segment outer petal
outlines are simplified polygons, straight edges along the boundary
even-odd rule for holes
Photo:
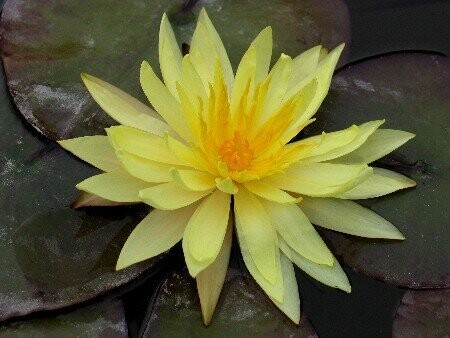
[[[272,284],[263,276],[258,268],[255,263],[250,252],[246,241],[246,237],[243,232],[242,226],[238,217],[235,217],[236,227],[237,232],[238,236],[239,244],[243,258],[247,268],[252,276],[264,291],[268,295],[275,300],[281,303],[284,299],[284,290],[282,274],[281,270],[280,253],[278,246],[275,250],[276,264],[276,283]]]
[[[272,31],[270,27],[266,27],[253,41],[244,55],[238,67],[235,78],[233,89],[231,95],[231,112],[236,112],[237,108],[249,82],[254,86],[264,80],[268,73],[272,51]]]
[[[373,134],[369,136],[365,142],[358,148],[350,153],[336,159],[335,162],[348,164],[359,163],[370,163],[388,154],[402,145],[415,136],[414,134],[405,131],[386,129],[377,129]]]
[[[174,97],[178,96],[175,84],[181,79],[181,65],[182,55],[171,26],[166,14],[164,13],[161,21],[159,35],[159,59],[162,76],[167,87]]]
[[[258,196],[271,201],[284,204],[287,203],[297,203],[302,199],[293,197],[284,191],[273,186],[260,181],[254,180],[250,181],[244,183],[244,185],[249,191]]]
[[[193,205],[173,211],[164,211],[155,209],[137,225],[126,241],[122,249],[116,265],[116,271],[125,268],[131,265],[156,256],[168,250],[181,240],[185,228],[188,221],[195,209]]]
[[[196,191],[201,191],[210,190],[214,188],[216,184],[214,176],[206,172],[199,171],[195,170],[179,169],[172,168],[170,171],[170,174],[175,182],[187,190]]]
[[[297,158],[293,157],[293,159],[297,160],[304,160],[308,161],[308,158],[319,158],[316,162],[320,162],[320,158],[324,155],[336,149],[347,145],[354,140],[357,136],[359,132],[359,128],[355,125],[354,125],[346,129],[338,131],[315,136],[303,139],[299,141],[290,143],[286,145],[286,149],[289,150],[296,148],[300,148],[300,154]],[[308,146],[316,144],[315,148],[311,146],[308,152],[301,152],[302,148],[307,148]]]
[[[120,202],[142,202],[138,196],[141,189],[145,189],[152,186],[152,184],[136,178],[123,171],[114,171],[94,176],[93,176],[83,181],[76,185],[77,189],[90,193],[111,201]]]
[[[333,256],[323,241],[306,216],[298,206],[294,204],[284,205],[267,201],[263,201],[262,203],[277,231],[288,244],[292,248],[301,255],[313,262],[320,264],[332,265],[334,260]]]
[[[172,181],[172,177],[170,176],[169,171],[173,166],[168,164],[157,162],[140,157],[119,149],[116,151],[116,155],[128,173],[135,177],[148,182],[156,183],[167,182]]]
[[[226,50],[221,40],[219,35],[213,25],[213,24],[207,14],[206,9],[201,9],[198,20],[198,24],[204,27],[206,32],[206,36],[202,39],[196,40],[193,37],[192,46],[194,47],[198,47],[200,51],[204,50],[201,48],[205,45],[199,44],[206,38],[212,46],[215,53],[212,55],[205,55],[205,59],[207,59],[214,63],[217,55],[220,60],[224,74],[224,77],[228,88],[231,89],[233,84],[234,76],[231,64],[228,57]],[[214,74],[214,69],[215,65],[211,64],[213,72],[210,74]]]
[[[228,177],[224,179],[218,178],[215,179],[216,185],[217,188],[225,193],[230,194],[235,194],[238,192],[238,188],[230,177]]]
[[[273,285],[277,283],[277,238],[275,230],[270,221],[270,219],[257,197],[251,193],[242,186],[240,186],[239,192],[234,195],[235,207],[235,215],[240,225],[247,246],[253,261],[261,274],[267,281]]]
[[[324,58],[317,67],[316,71],[311,74],[310,75],[311,80],[315,78],[318,82],[316,91],[314,96],[306,110],[302,112],[299,116],[299,120],[306,121],[312,117],[317,111],[328,92],[331,81],[332,76],[340,55],[344,47],[344,44],[342,44],[337,47]],[[297,93],[299,89],[305,85],[302,82],[295,87],[291,89],[290,93]],[[289,92],[286,97],[290,97]],[[311,81],[305,81],[306,84]]]
[[[116,126],[106,129],[109,139],[113,147],[117,150],[122,149],[129,153],[154,161],[159,162],[178,165],[183,165],[185,163],[176,158],[172,152],[168,148],[164,138],[138,129],[125,126]]]
[[[399,190],[416,186],[416,182],[407,177],[392,171],[380,168],[373,168],[373,174],[368,177],[368,178],[352,189],[341,194],[335,197],[346,199],[364,199],[382,196]]]
[[[200,262],[214,261],[220,250],[226,232],[230,209],[230,195],[217,190],[203,200],[189,221],[188,225],[189,231],[186,232],[184,239],[188,241],[189,250],[194,259]]]
[[[353,188],[372,174],[372,169],[366,165],[342,165],[326,163],[313,163],[309,164],[300,164],[288,169],[282,174],[277,174],[268,177],[261,181],[271,184],[281,189],[315,197],[322,197],[335,196]]]
[[[93,194],[82,191],[75,201],[71,204],[71,208],[75,209],[90,206],[113,206],[126,205],[133,204],[133,202],[116,202],[109,200],[103,198]]]
[[[214,262],[198,274],[196,278],[197,286],[202,312],[203,320],[205,325],[209,325],[215,310],[225,279],[229,261],[232,241],[233,224],[231,220],[228,226],[222,246],[218,255]]]
[[[292,59],[288,55],[282,54],[270,72],[269,76],[271,76],[270,82],[265,100],[263,115],[263,120],[265,120],[269,117],[276,112],[277,108],[281,106],[283,98],[286,92],[289,82],[291,73],[292,65]]]
[[[337,142],[334,147],[332,138],[328,139],[324,139],[324,142],[315,149],[314,148],[303,161],[319,162],[332,160],[336,159],[336,162],[340,162],[337,158],[338,158],[351,152],[358,148],[367,140],[369,136],[373,134],[380,125],[384,123],[384,120],[379,120],[375,121],[371,121],[363,124],[357,127],[357,133],[355,134],[353,139],[346,144],[343,144],[343,142]],[[352,127],[347,129],[350,134]],[[339,131],[334,134],[340,133]],[[361,163],[366,163],[364,162],[358,162]]]
[[[315,71],[319,61],[320,52],[323,47],[319,45],[312,48],[306,51],[294,58],[290,82],[289,89],[295,87],[299,88],[302,81],[308,80],[308,76]]]
[[[122,166],[116,157],[114,150],[111,146],[107,136],[102,136],[99,135],[95,136],[88,136],[64,140],[58,142],[63,148],[69,151],[81,159],[102,170],[108,172],[118,169]]]
[[[300,255],[287,244],[284,240],[280,238],[280,248],[285,255],[302,270],[315,279],[328,286],[341,289],[346,292],[351,293],[351,287],[345,273],[339,263],[335,258],[332,266],[318,264],[314,263]]]
[[[151,188],[144,189],[139,192],[139,197],[143,202],[152,206],[155,208],[163,210],[172,210],[181,208],[191,204],[197,201],[210,193],[213,190],[201,191],[188,191],[182,188],[174,182],[170,182],[151,187]]]
[[[284,292],[285,297],[282,303],[270,297],[276,306],[292,320],[295,324],[299,324],[300,320],[300,301],[298,289],[297,282],[294,269],[292,264],[290,260],[281,252],[281,266],[283,282]]]
[[[84,83],[94,99],[104,111],[120,124],[144,130],[160,136],[167,132],[173,133],[169,125],[159,119],[155,111],[150,108],[128,94],[116,87],[91,75],[83,74],[81,76]]]
[[[192,135],[184,120],[180,104],[156,75],[150,65],[145,61],[141,64],[140,79],[142,88],[149,101],[156,110],[172,128],[176,133],[186,140],[192,140]]]
[[[329,198],[314,198],[304,197],[301,203],[301,208],[311,221],[312,223],[332,230],[363,237],[374,238],[396,239],[403,240],[404,236],[391,223],[370,210],[365,208],[354,202]]]

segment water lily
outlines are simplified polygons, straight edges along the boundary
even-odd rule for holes
[[[82,78],[93,98],[120,125],[105,129],[108,136],[90,136],[61,141],[61,146],[105,172],[80,182],[76,187],[84,192],[77,205],[108,205],[143,202],[155,208],[137,226],[124,245],[117,263],[118,270],[165,252],[181,240],[186,263],[190,274],[196,279],[205,324],[210,322],[224,281],[229,259],[233,231],[236,231],[240,249],[249,272],[274,303],[296,324],[300,318],[299,296],[292,263],[324,284],[350,292],[351,287],[344,272],[317,232],[312,224],[356,236],[402,240],[403,236],[389,221],[352,201],[385,195],[401,189],[414,186],[415,182],[397,173],[367,165],[407,142],[413,135],[403,131],[380,128],[384,121],[378,120],[296,141],[291,140],[310,123],[328,91],[331,79],[343,45],[328,53],[318,45],[294,58],[282,53],[271,69],[272,35],[270,26],[263,30],[253,41],[243,56],[235,73],[219,36],[206,12],[202,9],[190,46],[189,54],[183,56],[166,15],[162,19],[159,36],[159,59],[163,83],[146,61],[142,63],[140,77],[141,85],[154,110],[112,85],[85,73]]]

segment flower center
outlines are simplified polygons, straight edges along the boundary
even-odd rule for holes
[[[254,153],[250,148],[248,140],[236,131],[233,138],[225,141],[220,148],[219,152],[220,158],[227,164],[229,171],[241,171],[247,169],[250,165],[253,159]]]

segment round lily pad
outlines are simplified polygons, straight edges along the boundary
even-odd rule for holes
[[[90,73],[111,83],[146,102],[139,83],[139,68],[142,60],[146,59],[158,69],[157,49],[159,25],[163,12],[167,12],[181,43],[189,44],[195,25],[197,14],[202,6],[206,8],[223,39],[235,68],[246,47],[264,26],[272,25],[274,32],[274,55],[277,59],[281,52],[296,55],[310,47],[321,44],[330,49],[343,42],[350,42],[349,16],[346,5],[340,0],[283,0],[275,2],[270,0],[228,1],[221,0],[205,1],[186,1],[183,7],[181,0],[126,0],[122,1],[94,0],[83,2],[56,0],[29,1],[9,0],[4,5],[0,26],[2,55],[10,91],[19,110],[36,129],[52,139],[66,138],[103,133],[103,128],[114,123],[89,96],[80,79],[80,72]]]
[[[365,239],[326,231],[326,236],[337,254],[342,255],[343,262],[360,272],[389,283],[410,288],[444,288],[450,286],[450,278],[448,266],[448,253],[450,249],[448,194],[448,186],[450,179],[449,137],[450,113],[450,58],[444,56],[424,53],[398,53],[372,58],[346,67],[335,75],[328,95],[315,122],[307,129],[306,134],[316,134],[323,131],[331,131],[372,120],[387,119],[382,128],[405,130],[414,133],[416,137],[394,152],[373,164],[399,172],[415,180],[417,187],[381,197],[360,202],[394,224],[407,238],[403,241],[389,241]]]
[[[0,327],[0,337],[31,337],[36,338],[59,337],[108,337],[115,338],[128,337],[128,332],[123,305],[121,301],[117,300],[106,300],[101,302],[78,309],[68,313],[62,314],[52,317],[41,318],[15,322]]]
[[[210,326],[206,327],[203,325],[199,301],[195,281],[184,271],[171,273],[164,281],[156,295],[149,317],[149,322],[144,326],[143,337],[156,337],[160,338],[171,337],[286,337],[317,337],[311,323],[303,316],[299,325],[294,324],[272,303],[268,297],[256,284],[250,276],[230,267],[227,274],[223,289]]]
[[[4,81],[0,81],[0,132],[3,136],[0,156],[0,321],[37,311],[60,308],[85,301],[134,279],[151,267],[155,267],[159,260],[149,261],[126,270],[115,272],[115,261],[128,235],[147,211],[137,207],[73,210],[67,208],[77,195],[75,184],[89,176],[95,174],[96,170],[72,156],[55,144],[44,142],[36,132],[26,126],[10,104]]]
[[[408,291],[404,296],[395,316],[393,327],[393,337],[397,338],[404,337],[447,337],[450,333],[450,290],[428,290],[426,291]]]

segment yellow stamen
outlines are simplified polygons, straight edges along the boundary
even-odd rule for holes
[[[250,165],[252,161],[254,156],[254,152],[250,147],[248,140],[244,137],[237,131],[235,131],[233,139],[226,140],[220,148],[219,152],[220,158],[227,164],[229,171],[241,171],[247,169]]]

